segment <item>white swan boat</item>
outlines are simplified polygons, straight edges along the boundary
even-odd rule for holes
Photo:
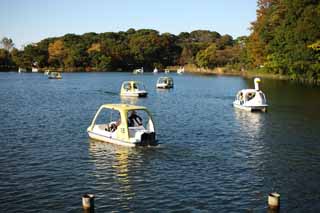
[[[154,125],[151,114],[146,107],[140,106],[121,104],[103,104],[99,109],[95,115],[93,120],[91,124],[87,129],[88,134],[90,138],[97,140],[111,143],[130,147],[141,146],[153,146],[157,145],[156,136]],[[110,118],[110,123],[99,123],[99,115],[101,114],[105,115]]]
[[[184,67],[180,67],[177,71],[178,74],[183,74],[185,72]]]
[[[148,93],[147,92],[142,82],[136,81],[126,81],[124,82],[123,82],[121,87],[120,94],[121,96],[134,97],[146,97]]]
[[[143,67],[140,68],[142,69],[135,69],[133,70],[133,74],[143,74],[144,72]]]
[[[233,102],[233,106],[237,108],[249,111],[267,111],[268,104],[267,103],[265,94],[259,89],[259,86],[260,78],[255,78],[254,81],[255,89],[245,89],[241,90],[237,93],[235,101]]]
[[[174,85],[173,80],[171,77],[160,77],[157,82],[156,87],[162,89],[166,89],[173,88]]]
[[[57,72],[50,72],[48,75],[48,79],[62,79],[62,77],[61,73]]]
[[[153,73],[158,73],[158,69],[155,67],[153,71]]]
[[[19,67],[18,71],[19,73],[26,72],[28,71],[24,68]]]

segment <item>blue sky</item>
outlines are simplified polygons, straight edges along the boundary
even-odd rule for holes
[[[24,44],[36,42],[48,37],[61,36],[68,33],[82,34],[86,32],[112,32],[125,31],[130,28],[140,29],[145,28],[158,30],[160,33],[169,32],[175,34],[182,32],[189,32],[199,29],[216,31],[222,34],[229,34],[235,37],[249,34],[250,22],[254,21],[256,17],[256,0],[151,0],[1,0],[0,13],[0,38],[6,36],[12,38],[19,49]]]

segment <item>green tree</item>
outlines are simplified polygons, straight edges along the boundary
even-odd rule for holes
[[[253,63],[257,66],[264,65],[265,69],[275,73],[287,74],[293,77],[314,79],[318,78],[319,74],[317,53],[307,46],[316,42],[320,37],[320,1],[308,0],[303,1],[297,0],[258,0],[257,21],[252,24],[252,32],[248,46]]]
[[[228,35],[225,35],[221,36],[218,40],[217,38],[216,44],[218,49],[224,49],[228,46],[232,46],[234,42],[232,36]]]
[[[97,68],[101,70],[110,70],[112,67],[111,63],[112,61],[111,57],[108,57],[103,55],[99,57],[99,62]]]
[[[183,48],[179,59],[179,63],[180,65],[191,64],[193,63],[193,54],[191,49],[186,46],[184,47]]]
[[[11,38],[3,37],[5,38],[2,38],[1,42],[0,42],[3,48],[8,51],[11,51],[14,46],[14,44]]]
[[[48,38],[36,43],[28,45],[22,50],[13,49],[10,55],[14,63],[18,66],[29,68],[35,61],[40,68],[51,67],[60,68],[64,68],[64,71],[81,70],[131,70],[135,68],[143,66],[147,70],[151,70],[155,67],[162,68],[172,65],[182,65],[195,63],[196,57],[200,51],[205,59],[206,58],[208,66],[216,66],[216,64],[234,63],[234,56],[231,60],[224,59],[234,53],[236,49],[231,47],[236,46],[231,36],[226,35],[222,36],[215,31],[197,30],[190,33],[186,32],[181,33],[177,36],[169,33],[165,33],[161,34],[157,31],[149,29],[142,29],[140,30],[130,29],[126,31],[98,33],[89,32],[82,35],[68,34],[60,37],[52,38]],[[215,54],[213,61],[208,48],[213,44],[220,45]],[[199,53],[199,61],[201,58]]]
[[[129,37],[129,41],[128,46],[130,50],[130,54],[132,55],[136,65],[139,67],[143,66],[151,68],[153,67],[153,63],[157,61],[157,57],[160,55],[162,48],[161,43],[161,39],[158,32],[153,30],[139,30],[134,34]]]
[[[213,68],[217,66],[218,66],[217,57],[217,47],[215,43],[214,43],[211,45],[206,49],[198,52],[196,56],[196,64],[201,67],[209,68]]]
[[[9,51],[5,49],[0,49],[0,69],[3,68],[9,68],[7,67],[11,66],[11,60]]]

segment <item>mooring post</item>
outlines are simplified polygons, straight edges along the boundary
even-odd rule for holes
[[[273,192],[269,194],[268,199],[268,205],[270,209],[275,210],[279,210],[280,206],[280,194],[276,192]]]
[[[94,212],[94,195],[92,194],[86,194],[82,196],[82,205],[83,209],[89,212]]]

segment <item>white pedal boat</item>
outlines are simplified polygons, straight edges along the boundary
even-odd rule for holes
[[[95,115],[93,120],[91,124],[87,129],[88,134],[90,138],[97,140],[130,147],[141,146],[153,146],[157,145],[156,136],[154,125],[151,114],[146,107],[140,106],[131,105],[123,104],[103,104],[99,109]],[[110,122],[106,123],[99,123],[99,114],[103,114],[101,117],[105,118],[104,114],[110,117]],[[137,117],[140,117],[140,121]]]
[[[148,93],[147,92],[142,82],[136,81],[126,81],[124,82],[123,82],[121,87],[120,94],[121,96],[134,97],[146,97]]]
[[[160,77],[157,82],[156,87],[160,89],[166,89],[173,88],[174,85],[173,80],[171,77]]]
[[[233,106],[240,109],[248,111],[267,111],[268,104],[267,103],[265,94],[259,89],[259,86],[260,78],[256,78],[254,79],[255,89],[245,89],[241,90],[237,93],[234,103],[233,101]]]

